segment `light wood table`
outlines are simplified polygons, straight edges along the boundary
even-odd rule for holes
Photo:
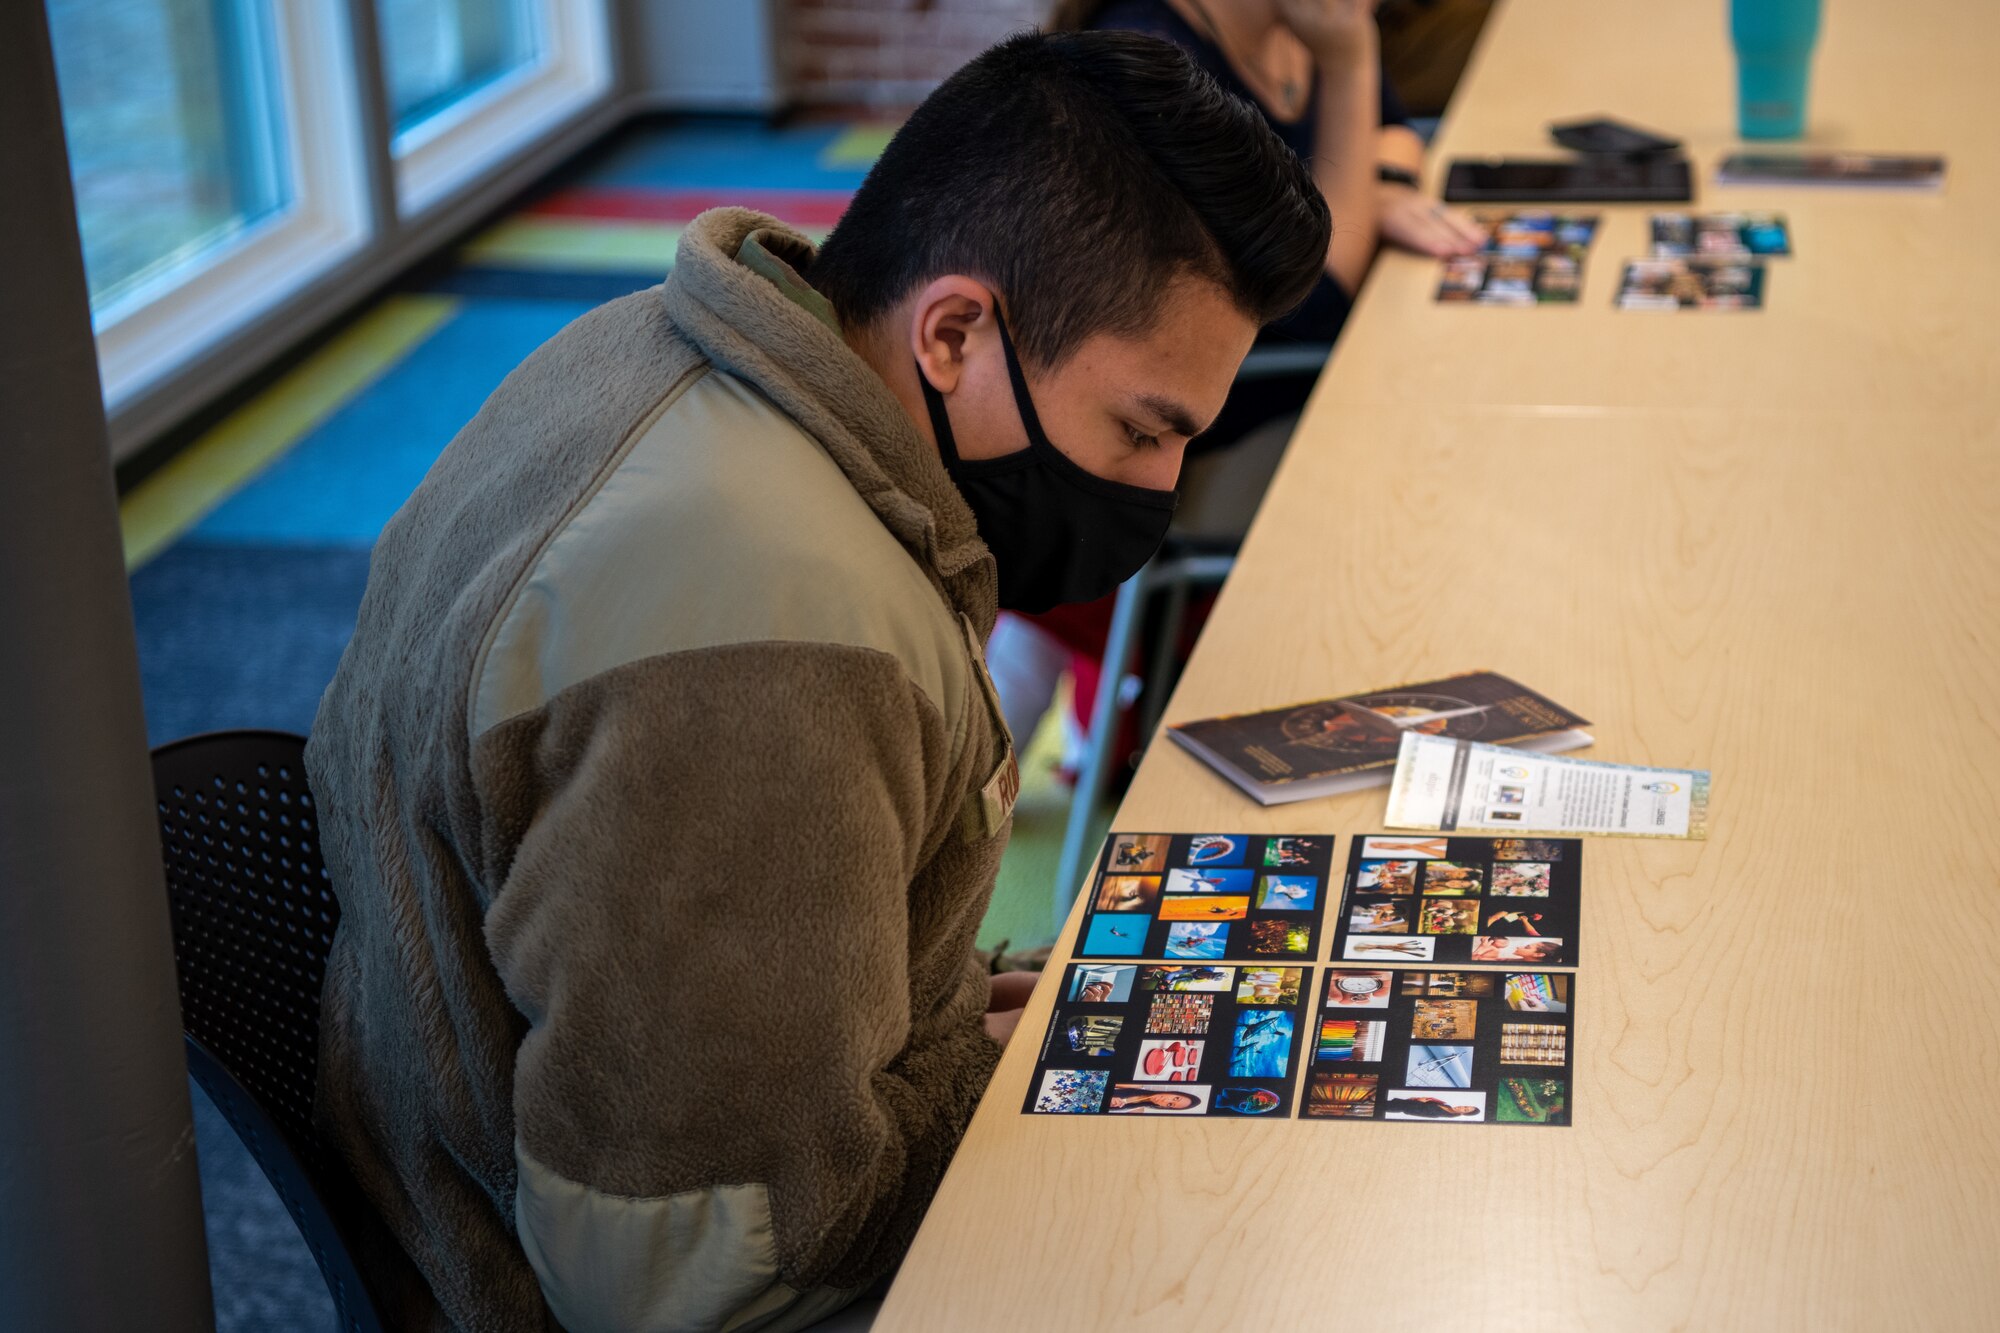
[[[877,1329],[1994,1328],[2000,1320],[2000,640],[2000,376],[1995,365],[1995,116],[2000,54],[1993,17],[1971,5],[1830,6],[1814,118],[1854,146],[1947,151],[1953,174],[1944,197],[1733,191],[1729,202],[1788,210],[1799,255],[1778,270],[1761,314],[1611,312],[1616,260],[1638,251],[1641,210],[1620,210],[1592,252],[1577,310],[1437,309],[1435,265],[1390,256],[1368,289],[1167,714],[1182,720],[1486,666],[1510,673],[1595,718],[1599,757],[1715,770],[1708,842],[1588,841],[1571,1128],[1040,1117],[1019,1113],[1054,987],[1039,989],[883,1311]],[[1723,6],[1514,0],[1489,33],[1441,152],[1535,148],[1547,120],[1604,110],[1692,138],[1706,170],[1730,109]],[[1380,791],[1262,811],[1168,743],[1151,749],[1117,818],[1118,829],[1363,833],[1381,827]]]
[[[1971,0],[1915,0],[1888,6],[1827,2],[1826,30],[1814,65],[1810,149],[1946,153],[1951,161],[1943,193],[1712,185],[1720,158],[1735,149],[1733,63],[1726,40],[1726,0],[1663,4],[1613,0],[1517,0],[1499,6],[1447,117],[1427,173],[1436,187],[1451,156],[1564,156],[1546,135],[1548,124],[1603,113],[1683,139],[1695,166],[1696,201],[1689,205],[1577,205],[1602,217],[1576,306],[1541,308],[1525,323],[1517,311],[1436,304],[1439,264],[1406,254],[1384,253],[1364,289],[1326,380],[1327,398],[1338,403],[1511,405],[1547,411],[1699,407],[1853,410],[1956,406],[1991,393],[2000,369],[1992,312],[2000,303],[2000,7]],[[1624,260],[1647,253],[1649,214],[1661,208],[1775,208],[1791,218],[1796,256],[1769,261],[1767,308],[1745,319],[1614,310]]]

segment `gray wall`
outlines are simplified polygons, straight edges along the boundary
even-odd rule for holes
[[[771,113],[779,109],[785,99],[775,47],[780,8],[776,0],[625,0],[631,16],[627,31],[633,46],[624,53],[632,91],[638,105],[650,109]]]

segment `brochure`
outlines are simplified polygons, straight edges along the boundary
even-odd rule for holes
[[[1944,157],[1933,155],[1893,155],[1858,153],[1808,153],[1763,151],[1732,153],[1723,159],[1715,175],[1716,184],[1801,184],[1933,189],[1941,187],[1947,167]]]
[[[1168,727],[1171,738],[1264,806],[1300,801],[1386,783],[1405,733],[1482,741],[1548,752],[1580,748],[1591,743],[1586,719],[1498,673],[1479,671],[1426,682],[1258,712],[1193,721]]]
[[[1710,777],[1708,771],[1643,767],[1534,755],[1515,749],[1441,737],[1406,734],[1402,740],[1385,819],[1390,828],[1506,834],[1567,834],[1706,839]]]

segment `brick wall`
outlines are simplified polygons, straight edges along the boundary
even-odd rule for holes
[[[779,0],[776,11],[778,55],[785,85],[798,103],[809,106],[865,106],[889,109],[913,106],[955,69],[989,45],[1021,29],[1039,25],[1049,7],[1048,0]]]

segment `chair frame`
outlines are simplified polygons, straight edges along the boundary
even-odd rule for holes
[[[287,1209],[318,1265],[342,1329],[350,1333],[382,1333],[383,1307],[354,1258],[361,1238],[359,1195],[312,1129],[308,1095],[279,1110],[252,1091],[243,1069],[204,1042],[198,1028],[212,1029],[230,1007],[205,992],[216,968],[241,970],[240,964],[214,958],[216,947],[196,932],[218,912],[232,913],[240,935],[251,934],[259,947],[283,936],[285,950],[316,972],[322,968],[339,912],[329,892],[311,893],[326,878],[317,845],[317,826],[304,776],[304,738],[275,730],[210,732],[171,743],[152,752],[154,781],[168,884],[189,1071],[244,1144]],[[262,1083],[299,1071],[296,1057],[259,1068]],[[282,781],[284,809],[275,831],[264,804]],[[273,958],[268,963],[307,976],[299,962]],[[315,995],[310,1016],[314,1056],[319,1016]],[[242,899],[235,906],[213,901],[224,889]],[[315,1059],[308,1059],[308,1080],[316,1078]],[[194,802],[193,790],[215,799]]]

